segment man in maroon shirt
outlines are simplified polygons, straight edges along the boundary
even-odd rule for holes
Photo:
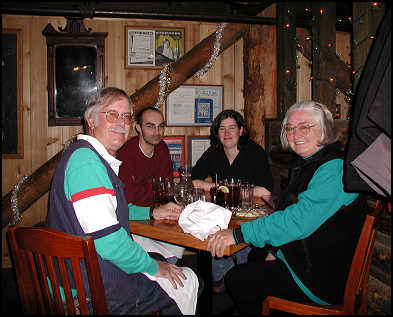
[[[162,113],[156,107],[145,107],[136,116],[136,122],[135,129],[138,135],[129,139],[121,149],[117,152],[117,158],[123,162],[119,170],[119,176],[126,188],[126,197],[128,202],[136,205],[140,205],[153,200],[152,183],[152,178],[159,177],[166,177],[173,181],[173,167],[168,148],[166,144],[162,139],[164,135],[165,123]]]
[[[145,107],[136,116],[136,122],[135,129],[138,135],[129,139],[121,149],[117,153],[117,157],[122,163],[119,170],[119,177],[125,185],[125,189],[127,202],[136,205],[141,205],[153,201],[152,182],[152,178],[159,177],[166,177],[173,181],[173,167],[168,148],[166,144],[162,139],[164,134],[165,126],[165,122],[162,114],[156,107]],[[134,240],[146,251],[151,252],[157,252],[163,255],[169,263],[175,264],[179,258],[182,258],[185,248],[136,235],[133,235]]]

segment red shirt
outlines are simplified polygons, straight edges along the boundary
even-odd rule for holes
[[[165,142],[161,140],[159,144],[154,147],[154,155],[150,158],[144,155],[139,147],[139,136],[135,136],[128,140],[117,153],[117,158],[123,162],[120,167],[119,172],[119,177],[125,186],[126,196],[127,202],[136,205],[140,205],[148,201],[153,201],[152,184],[152,178],[157,177],[166,177],[173,180],[173,167],[168,148]]]

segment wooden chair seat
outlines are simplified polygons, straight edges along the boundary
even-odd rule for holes
[[[108,314],[107,303],[96,251],[92,237],[80,237],[43,227],[23,227],[11,226],[8,230],[8,235],[14,268],[16,272],[19,293],[24,314],[59,314],[64,315],[89,314],[88,304],[90,300],[94,314]],[[71,289],[70,276],[66,266],[66,258],[72,266],[72,278],[74,279],[77,292],[77,298],[73,297]],[[86,297],[86,286],[82,278],[81,267],[82,262],[86,269],[91,298]],[[65,303],[60,294],[60,285],[65,292]],[[48,278],[50,282],[52,291],[51,293]]]
[[[375,219],[380,213],[383,208],[382,202],[378,200],[374,210],[369,216],[367,214],[355,252],[346,284],[343,301],[343,305],[321,305],[314,303],[302,303],[271,296],[266,297],[262,304],[262,315],[269,315],[271,309],[301,315],[363,315],[367,314],[367,298],[368,280],[376,232]]]

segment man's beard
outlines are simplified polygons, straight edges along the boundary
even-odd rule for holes
[[[154,146],[158,144],[159,144],[162,139],[162,135],[161,137],[160,135],[158,141],[153,141],[149,140],[145,137],[143,133],[142,132],[142,137],[145,142],[146,143],[150,145]]]

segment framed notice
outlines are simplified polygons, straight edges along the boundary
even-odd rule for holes
[[[188,136],[188,151],[189,155],[188,160],[189,164],[193,167],[201,156],[210,146],[210,141],[209,136]]]
[[[223,109],[223,85],[182,85],[168,95],[166,103],[166,118],[167,126],[210,126],[215,118]]]
[[[179,168],[182,165],[184,165],[185,159],[185,137],[183,136],[167,136],[163,138],[164,142],[167,144],[172,162],[173,166],[173,177],[180,177]]]
[[[18,29],[2,29],[1,45],[2,49],[2,92],[1,97],[2,107],[2,122],[1,126],[2,132],[2,159],[23,159],[24,155],[23,146],[23,125],[22,76],[23,63],[22,38],[22,30]]]
[[[126,26],[126,51],[125,58],[126,56],[125,67],[128,68],[140,67],[145,68],[156,68],[161,67],[165,64],[172,62],[174,62],[184,55],[184,28],[143,28],[130,26]]]

